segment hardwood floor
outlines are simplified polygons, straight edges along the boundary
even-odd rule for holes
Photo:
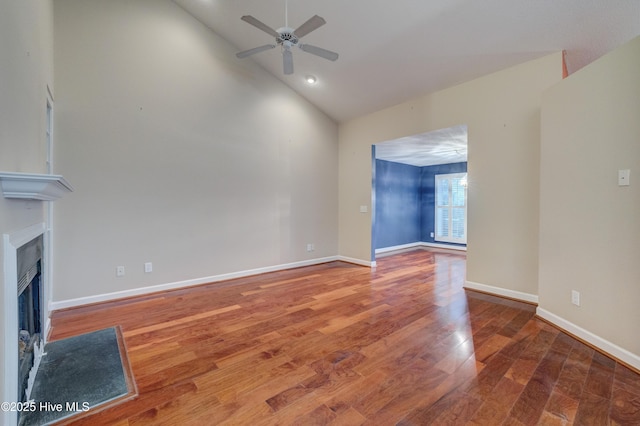
[[[140,396],[77,421],[73,424],[152,425],[326,425],[401,425],[464,424],[493,425],[577,424],[581,425],[640,424],[640,375],[534,317],[534,306],[463,290],[466,260],[463,255],[416,250],[379,259],[376,270],[339,262],[280,272],[54,313],[52,339],[56,339],[120,324]]]

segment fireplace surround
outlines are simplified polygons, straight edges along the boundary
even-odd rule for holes
[[[43,318],[42,303],[43,299],[41,282],[42,278],[43,250],[44,250],[42,234],[17,248],[17,264],[18,276],[17,295],[18,317],[18,338],[17,342],[19,355],[18,366],[18,397],[22,402],[29,399],[36,372],[38,368],[43,346],[42,331]]]
[[[4,395],[12,401],[19,402],[24,398],[20,393],[29,381],[33,382],[35,372],[30,365],[22,375],[18,373],[20,360],[20,341],[24,341],[25,349],[30,346],[29,364],[37,363],[43,348],[49,326],[44,289],[43,271],[46,271],[44,251],[47,236],[45,224],[40,223],[3,236],[4,252],[4,311],[5,333]],[[17,412],[4,412],[5,424],[16,424]]]

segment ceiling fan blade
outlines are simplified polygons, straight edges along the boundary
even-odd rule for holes
[[[279,38],[279,34],[276,31],[257,19],[250,15],[245,15],[241,17],[241,21],[242,20],[267,33],[271,35],[275,38]]]
[[[293,62],[292,53],[290,49],[284,49],[283,52],[283,66],[284,74],[287,75],[293,74],[294,71],[293,66]]]
[[[321,16],[315,15],[309,19],[295,30],[294,29],[294,34],[299,38],[304,36],[318,28],[327,23]]]
[[[336,61],[339,57],[338,53],[334,52],[315,46],[307,44],[299,44],[300,49],[308,53],[310,53],[332,61]]]
[[[276,47],[276,45],[268,44],[269,45],[265,45],[250,49],[236,53],[237,58],[244,58],[251,55],[267,50],[272,49]]]

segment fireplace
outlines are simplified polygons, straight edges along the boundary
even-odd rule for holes
[[[53,214],[49,205],[46,221],[2,234],[3,249],[0,253],[0,259],[3,263],[4,287],[1,289],[4,321],[3,351],[4,355],[2,394],[4,403],[16,403],[24,399],[34,379],[50,325],[48,306],[51,288],[51,246]],[[30,173],[0,172],[0,188],[5,199],[10,200],[30,200],[27,209],[37,206],[45,214],[45,207],[33,201],[55,201],[74,188],[60,175]],[[18,423],[18,413],[14,410],[1,410],[0,415],[0,424],[11,425]]]
[[[46,335],[50,326],[48,319],[47,299],[48,283],[48,257],[45,252],[50,237],[44,223],[38,223],[22,229],[3,235],[4,273],[3,301],[4,331],[4,376],[3,389],[4,401],[10,403],[28,400],[46,341]],[[3,410],[0,414],[0,424],[13,425],[18,424],[18,412],[14,410]]]
[[[29,397],[42,352],[43,342],[42,335],[43,329],[42,324],[43,312],[41,308],[43,299],[41,286],[43,255],[43,234],[33,239],[17,249],[18,289],[17,293],[18,321],[18,337],[17,341],[18,355],[18,396],[21,401],[26,401]]]

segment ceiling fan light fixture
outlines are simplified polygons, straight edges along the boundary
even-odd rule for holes
[[[315,76],[311,75],[307,75],[305,78],[305,80],[308,84],[312,85],[316,83],[317,82],[317,78]]]

